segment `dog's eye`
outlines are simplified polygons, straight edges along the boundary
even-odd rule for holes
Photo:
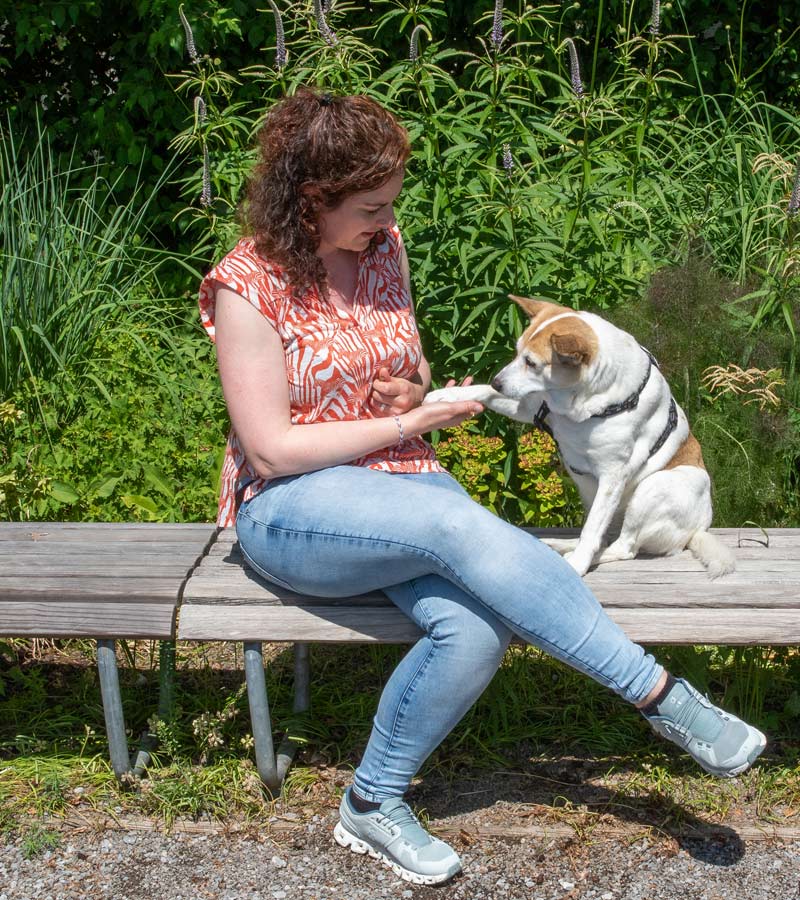
[[[536,372],[539,368],[539,363],[529,357],[525,357],[524,360],[526,367]]]

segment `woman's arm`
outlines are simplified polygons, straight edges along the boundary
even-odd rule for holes
[[[225,399],[233,427],[251,467],[262,477],[275,477],[306,472],[349,462],[373,451],[398,443],[399,431],[394,417],[297,425],[291,423],[289,393],[282,345],[278,335],[266,319],[249,303],[230,289],[218,288],[216,294],[215,327],[218,365]],[[399,416],[406,439],[436,429],[451,427],[482,411],[480,403],[469,401],[418,406]]]

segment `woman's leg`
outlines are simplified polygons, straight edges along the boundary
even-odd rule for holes
[[[512,635],[510,631],[484,607],[456,586],[437,575],[430,575],[386,588],[386,592],[395,604],[424,631],[424,635],[405,656],[391,675],[382,693],[369,742],[354,779],[354,787],[360,797],[378,803],[388,798],[402,796],[424,761],[444,739],[481,694],[498,668]]]
[[[295,590],[319,596],[342,596],[383,589],[434,573],[455,584],[518,635],[606,685],[631,702],[639,702],[651,692],[664,670],[613,622],[575,572],[555,553],[534,537],[500,519],[455,488],[449,476],[399,476],[347,465],[277,480],[241,508],[237,525],[241,546],[258,571]]]
[[[721,775],[735,775],[753,761],[766,743],[760,732],[715,708],[684,682],[664,681],[666,673],[610,620],[577,575],[554,551],[473,503],[448,476],[394,476],[353,467],[340,467],[277,481],[243,507],[236,525],[243,550],[257,571],[295,590],[321,596],[344,596],[381,588],[426,632],[386,683],[365,757],[356,774],[356,795],[345,794],[334,834],[340,844],[380,858],[402,877],[417,883],[441,883],[461,869],[456,853],[424,830],[400,796],[427,755],[453,727],[487,684],[513,631],[602,682],[633,703],[651,701],[644,711],[654,728],[687,750],[707,769]]]

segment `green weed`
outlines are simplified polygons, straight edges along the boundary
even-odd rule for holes
[[[51,830],[37,823],[25,830],[22,841],[21,850],[23,857],[28,860],[35,858],[48,851],[58,848],[61,842],[61,836],[57,831]]]

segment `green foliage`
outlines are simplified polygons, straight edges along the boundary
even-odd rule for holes
[[[226,419],[211,343],[194,329],[178,325],[172,334],[156,334],[139,319],[102,334],[90,371],[103,372],[105,391],[86,391],[71,400],[83,411],[67,424],[60,422],[57,403],[44,403],[44,419],[13,415],[0,423],[0,511],[6,519],[140,521],[209,521],[215,518],[218,477],[225,438]],[[40,393],[48,395],[48,384],[40,384]]]
[[[34,824],[25,830],[21,846],[21,851],[24,859],[29,860],[39,856],[47,851],[56,849],[61,844],[61,836],[57,831],[49,829],[38,823]]]
[[[556,447],[552,439],[545,432],[533,431],[522,433],[515,430],[506,432],[505,438],[484,436],[473,423],[448,430],[446,439],[438,441],[436,448],[438,458],[474,499],[504,518],[521,525],[552,527],[581,524],[582,516],[580,501],[573,483],[560,470]]]

